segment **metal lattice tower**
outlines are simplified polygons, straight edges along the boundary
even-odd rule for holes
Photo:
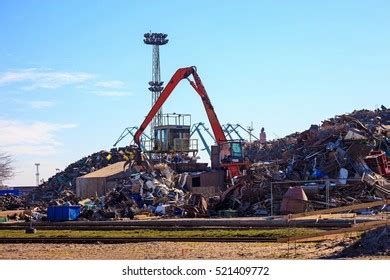
[[[152,81],[149,82],[149,89],[152,94],[152,107],[159,97],[163,89],[163,83],[161,80],[160,64],[160,60],[159,47],[168,43],[167,34],[161,33],[153,33],[149,32],[149,33],[144,34],[144,43],[148,45],[153,45],[152,58]],[[162,121],[162,108],[156,115],[153,119],[151,123],[151,137],[154,138],[154,127],[160,125]]]

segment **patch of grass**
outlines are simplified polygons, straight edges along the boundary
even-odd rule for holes
[[[292,228],[289,229],[284,228],[280,229],[259,229],[237,230],[230,230],[226,229],[218,230],[174,230],[170,231],[148,230],[133,230],[111,231],[90,231],[54,230],[37,230],[37,234],[27,234],[21,230],[0,230],[0,238],[48,238],[52,237],[61,238],[66,238],[70,237],[77,238],[93,237],[100,238],[106,238],[115,237],[119,238],[124,237],[160,238],[165,238],[169,237],[174,238],[208,237],[210,238],[227,237],[231,238],[238,237],[280,238],[291,236],[298,236],[320,232],[323,231],[316,229]]]

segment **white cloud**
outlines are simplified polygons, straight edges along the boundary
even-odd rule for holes
[[[22,84],[22,89],[29,90],[38,89],[36,88],[55,89],[63,86],[70,85],[76,85],[86,81],[94,78],[93,74],[82,72],[66,72],[54,71],[50,69],[28,68],[0,73],[0,86],[3,86],[16,83]]]
[[[42,101],[31,101],[30,104],[32,108],[37,109],[42,109],[46,108],[53,107],[55,103],[51,101],[46,101],[40,100]]]
[[[127,92],[121,91],[99,91],[94,93],[98,96],[115,97],[120,97],[131,96],[131,94]]]
[[[52,155],[59,152],[59,147],[63,144],[56,138],[56,133],[62,130],[76,127],[78,125],[72,124],[61,124],[45,122],[24,122],[13,120],[0,119],[0,149],[14,155]]]
[[[117,80],[110,80],[106,81],[102,81],[95,83],[95,86],[98,87],[109,89],[120,89],[124,88],[124,82]]]
[[[21,90],[32,90],[41,88],[48,89],[56,89],[65,86],[71,85],[78,89],[89,91],[93,91],[94,94],[101,96],[122,97],[132,95],[124,91],[125,83],[119,80],[104,80],[98,81],[95,74],[83,72],[77,72],[55,71],[51,69],[37,68],[28,68],[26,69],[21,69],[10,71],[0,73],[0,87],[11,85],[19,85]],[[39,109],[51,107],[54,103],[47,101],[35,101],[30,102],[31,108]]]

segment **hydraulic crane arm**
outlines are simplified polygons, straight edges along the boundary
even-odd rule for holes
[[[140,147],[140,138],[143,132],[149,124],[181,80],[186,79],[190,82],[191,85],[199,95],[201,98],[214,134],[217,144],[228,141],[227,140],[221,126],[213,107],[206,91],[203,85],[201,80],[196,71],[196,67],[192,66],[192,67],[181,68],[177,70],[162,92],[150,111],[141,125],[137,131],[134,136],[134,142]],[[194,81],[190,80],[189,78],[192,74]]]

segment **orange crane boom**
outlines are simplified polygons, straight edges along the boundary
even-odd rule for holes
[[[214,110],[214,108],[198,74],[195,66],[190,66],[192,67],[181,68],[176,71],[162,92],[150,111],[141,125],[134,135],[134,141],[140,148],[140,139],[143,132],[149,124],[181,80],[187,79],[201,98],[207,115],[214,135],[216,143],[220,146],[225,143],[228,142],[224,133],[222,127]],[[229,177],[232,177],[240,175],[240,165],[235,163],[229,163],[222,166],[229,171]],[[194,81],[188,79],[192,74]]]
[[[196,67],[192,66],[192,67],[181,68],[176,71],[166,86],[141,125],[135,134],[134,138],[134,142],[138,145],[140,145],[140,138],[143,132],[149,124],[181,80],[186,79],[190,82],[191,85],[199,95],[201,98],[204,106],[215,137],[216,143],[219,144],[227,141],[227,140],[210,100],[201,80],[196,71]],[[194,81],[189,80],[189,75],[193,75]]]

